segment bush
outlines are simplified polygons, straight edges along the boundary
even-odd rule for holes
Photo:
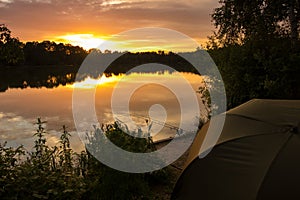
[[[143,174],[135,174],[127,173],[115,170],[101,163],[92,156],[88,151],[84,151],[79,154],[72,151],[69,140],[70,135],[64,125],[59,145],[50,148],[47,144],[46,135],[47,133],[43,127],[43,121],[38,119],[37,124],[38,128],[34,136],[36,137],[33,152],[26,152],[22,146],[16,148],[6,147],[6,143],[0,146],[0,193],[1,199],[105,199],[151,199],[151,195],[150,185],[164,183],[166,183],[167,170],[163,170],[151,173]],[[136,152],[145,152],[153,150],[154,146],[151,139],[137,139],[124,133],[116,124],[107,125],[104,134],[113,142],[126,150]]]

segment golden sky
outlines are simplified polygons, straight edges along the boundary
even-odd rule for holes
[[[67,42],[83,46],[90,47],[97,43],[107,39],[111,35],[137,28],[150,27],[158,27],[172,29],[187,35],[200,43],[204,42],[214,29],[212,24],[210,15],[214,8],[218,7],[218,0],[0,0],[0,23],[5,23],[13,33],[13,36],[18,37],[22,41],[32,41],[53,40],[59,42]]]

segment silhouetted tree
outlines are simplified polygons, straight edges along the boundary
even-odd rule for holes
[[[299,33],[300,9],[298,0],[280,0],[276,1],[266,0],[221,0],[220,7],[215,9],[213,14],[212,19],[217,29],[216,33],[210,37],[208,48],[211,55],[219,68],[225,83],[228,103],[228,107],[234,107],[252,98],[271,98],[294,99],[300,98],[299,79],[296,74],[300,74],[300,48]]]
[[[27,42],[24,47],[24,49],[26,64],[31,65],[73,65],[77,66],[81,64],[87,55],[87,52],[82,48],[78,46],[73,46],[69,44],[65,44],[61,43],[57,44],[54,42],[46,41],[42,41],[44,42]]]
[[[256,39],[261,39],[263,40],[276,37],[290,37],[294,41],[299,38],[300,14],[300,9],[299,0],[279,0],[275,1],[271,0],[220,0],[221,7],[215,9],[212,18],[217,30],[216,37],[222,45],[234,44],[237,43],[241,44],[248,40]]]
[[[22,44],[19,40],[18,38],[11,37],[11,32],[4,24],[0,24],[0,65],[17,65],[23,63],[24,59],[24,56],[22,48]]]

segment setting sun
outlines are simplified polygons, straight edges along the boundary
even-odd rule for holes
[[[174,52],[189,51],[194,51],[200,45],[190,38],[186,37],[180,33],[175,31],[169,31],[169,29],[157,28],[153,28],[150,27],[146,28],[135,29],[110,36],[98,36],[90,33],[72,34],[68,34],[60,36],[54,36],[52,40],[58,43],[70,44],[74,46],[78,46],[83,47],[86,51],[95,48],[99,49],[102,51],[108,50],[113,51],[125,52],[126,51],[135,52],[156,51],[163,50],[167,52],[170,51]]]
[[[60,36],[55,37],[54,41],[58,42],[67,43],[71,44],[75,46],[80,46],[87,50],[94,48],[96,48],[104,42],[105,40],[98,37],[93,34],[70,34],[66,35]]]

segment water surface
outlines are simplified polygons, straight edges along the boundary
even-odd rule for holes
[[[166,110],[166,127],[159,124],[161,116],[157,116],[157,123],[153,123],[153,131],[161,129],[154,137],[154,141],[176,135],[176,130],[169,127],[178,127],[182,116],[187,132],[190,126],[196,125],[197,118],[192,110],[188,110],[181,114],[179,101],[174,93],[169,89],[159,84],[155,84],[156,80],[162,80],[179,88],[182,86],[178,82],[178,76],[183,76],[191,85],[197,96],[200,108],[200,111],[205,111],[200,97],[196,92],[198,87],[202,85],[202,79],[199,75],[188,73],[164,73],[150,73],[122,75],[107,77],[104,76],[100,79],[87,78],[83,81],[79,83],[60,85],[58,87],[50,88],[43,87],[39,88],[34,88],[10,89],[0,93],[0,142],[8,141],[8,146],[17,146],[23,143],[29,151],[32,147],[34,138],[32,137],[36,128],[34,124],[38,116],[47,121],[46,125],[48,144],[53,145],[58,143],[63,124],[67,126],[72,135],[71,142],[73,149],[79,151],[83,149],[83,145],[78,136],[74,124],[72,110],[72,97],[74,86],[83,90],[92,90],[96,83],[97,87],[95,94],[95,108],[99,123],[111,123],[117,119],[125,123],[127,118],[121,115],[113,116],[111,110],[111,98],[115,88],[118,87],[118,91],[124,94],[130,90],[132,82],[137,81],[141,82],[151,79],[153,83],[148,83],[137,89],[131,96],[129,103],[129,108],[131,117],[135,124],[129,124],[130,129],[135,129],[140,126],[145,126],[149,115],[149,109],[154,105],[160,105]],[[119,98],[115,100],[121,104],[127,99]],[[125,78],[125,81],[119,82]]]

